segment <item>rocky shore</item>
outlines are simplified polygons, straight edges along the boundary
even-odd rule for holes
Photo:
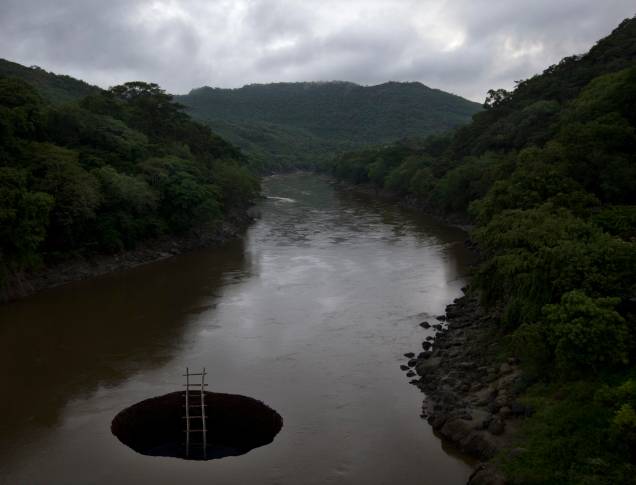
[[[10,275],[6,287],[0,291],[0,302],[7,302],[28,296],[45,289],[62,285],[74,281],[83,280],[157,261],[199,248],[215,246],[239,236],[254,219],[252,211],[233,214],[220,224],[212,228],[202,227],[180,236],[166,236],[146,241],[134,249],[111,255],[78,256],[58,263],[48,265],[35,271],[18,273]]]
[[[521,371],[515,358],[504,359],[500,356],[501,336],[496,316],[483,311],[476,297],[469,295],[464,287],[464,295],[446,307],[445,315],[440,315],[433,321],[419,323],[428,333],[419,350],[404,354],[407,360],[400,366],[412,383],[426,395],[422,408],[422,418],[426,419],[439,437],[467,455],[481,461],[469,479],[469,485],[502,485],[507,483],[504,476],[490,460],[501,451],[514,454],[523,453],[523,449],[513,447],[512,438],[524,417],[531,414],[532,410],[516,400],[521,384]],[[446,224],[468,231],[473,228],[466,216],[437,213],[414,198],[401,198],[386,190],[379,190],[369,184],[353,185],[335,179],[334,183],[363,196],[378,197],[396,202],[402,207],[424,213]],[[469,239],[464,243],[478,256],[479,248]]]
[[[421,414],[431,425],[436,433],[465,453],[484,462],[476,469],[469,482],[473,485],[500,485],[506,483],[504,478],[493,465],[485,463],[501,450],[506,449],[513,453],[521,453],[522,449],[510,449],[512,436],[518,428],[522,419],[532,413],[531,409],[518,402],[516,398],[521,380],[521,372],[514,358],[503,359],[499,354],[500,335],[496,325],[496,318],[482,311],[476,298],[465,294],[446,307],[446,315],[439,316],[435,322],[421,322],[421,326],[433,332],[422,344],[423,350],[418,353],[410,352],[404,355],[410,360],[401,366],[413,383],[426,394]]]

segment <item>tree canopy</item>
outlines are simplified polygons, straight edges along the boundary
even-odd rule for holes
[[[204,87],[192,90],[189,94],[176,97],[194,117],[203,121],[245,150],[258,168],[265,171],[280,170],[293,167],[314,167],[338,153],[379,143],[390,142],[412,135],[423,136],[448,130],[468,122],[471,116],[482,108],[478,104],[455,95],[431,88],[417,82],[405,83],[391,82],[373,86],[362,86],[348,82],[252,84],[238,89],[224,89]]]
[[[133,82],[114,87],[106,91],[95,90],[73,102],[51,104],[33,87],[20,79],[0,77],[0,270],[4,275],[34,268],[43,263],[78,254],[114,252],[132,248],[141,241],[164,234],[182,233],[199,226],[218,224],[233,211],[244,210],[259,192],[259,181],[245,166],[246,160],[239,150],[211,132],[209,128],[191,120],[178,104],[156,84]]]
[[[636,19],[627,19],[608,37],[599,41],[586,55],[569,57],[528,80],[518,82],[514,91],[490,90],[482,111],[474,115],[472,122],[450,134],[347,153],[332,160],[324,168],[337,177],[355,184],[371,184],[400,197],[406,203],[477,226],[472,233],[482,257],[471,284],[486,308],[498,316],[509,351],[521,357],[528,381],[537,383],[525,396],[541,410],[526,426],[524,457],[507,460],[506,469],[515,483],[631,483],[636,472],[636,424],[634,383],[636,350]],[[567,398],[552,399],[554,389],[566,390]],[[615,401],[597,396],[618,395],[620,388],[627,390]],[[599,462],[595,469],[588,464],[590,456]]]

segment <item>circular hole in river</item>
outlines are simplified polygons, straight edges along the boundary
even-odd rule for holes
[[[174,457],[192,460],[207,460],[242,455],[255,448],[271,443],[282,427],[283,421],[279,414],[260,401],[249,397],[239,395],[205,392],[206,447],[203,446],[201,407],[190,407],[191,425],[189,444],[186,439],[185,393],[181,391],[147,399],[123,410],[113,420],[111,426],[112,433],[123,443],[143,455]],[[190,392],[189,400],[190,406],[201,406],[201,394]]]

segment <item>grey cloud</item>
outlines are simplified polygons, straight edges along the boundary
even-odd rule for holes
[[[0,0],[0,57],[62,73],[66,73],[105,87],[132,79],[154,81],[173,92],[183,92],[203,84],[230,87],[259,82],[342,79],[367,84],[388,81],[417,81],[480,101],[489,87],[513,87],[513,81],[536,74],[566,55],[587,51],[597,39],[609,33],[622,19],[636,14],[633,0],[530,0],[361,0],[308,2],[299,0],[85,0]]]

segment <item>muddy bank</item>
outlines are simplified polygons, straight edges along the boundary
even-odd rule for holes
[[[463,452],[484,462],[490,459],[499,451],[511,446],[511,438],[525,416],[533,411],[516,400],[521,380],[521,371],[515,358],[502,360],[498,355],[500,337],[496,318],[484,312],[474,297],[464,295],[447,306],[445,315],[437,317],[436,321],[420,323],[424,327],[436,330],[435,337],[428,337],[422,344],[423,351],[409,359],[404,368],[409,376],[415,378],[410,381],[426,394],[422,410],[422,417],[428,421],[439,436],[449,441]],[[492,466],[481,464],[470,479],[470,484],[502,484],[506,481]]]
[[[234,213],[219,225],[212,228],[201,227],[179,236],[165,236],[143,242],[134,249],[111,255],[99,255],[79,256],[60,262],[50,264],[36,270],[11,274],[5,287],[0,289],[0,302],[5,302],[25,297],[46,289],[62,285],[74,281],[83,280],[157,261],[200,248],[219,245],[229,240],[240,236],[254,219],[252,210],[240,213]]]

